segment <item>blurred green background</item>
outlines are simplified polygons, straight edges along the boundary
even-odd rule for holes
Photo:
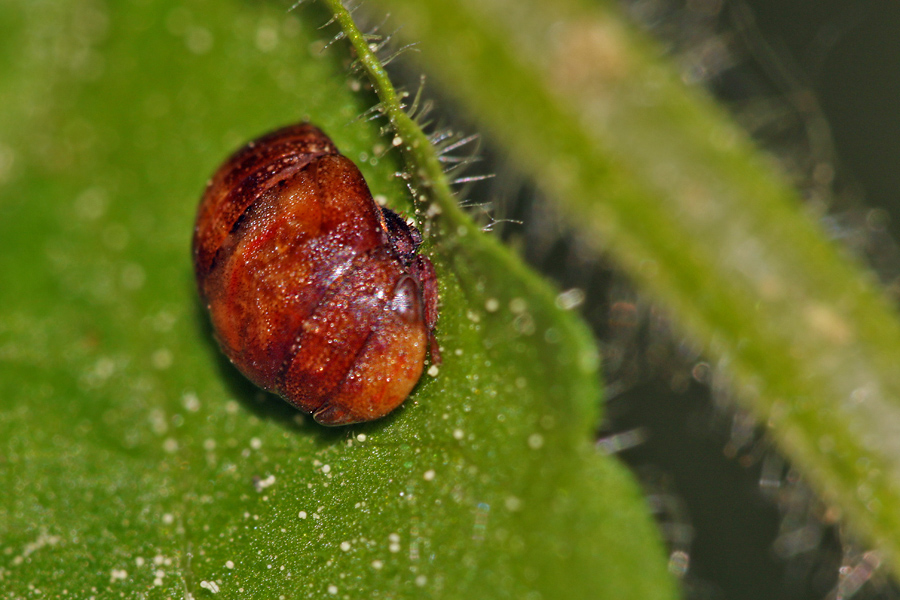
[[[141,321],[144,364],[130,366],[122,355],[99,361],[86,379],[75,366],[65,376],[88,393],[123,368],[152,374],[116,392],[118,401],[137,393],[163,394],[156,372],[189,355],[185,380],[167,384],[178,390],[191,383],[191,370],[215,362],[214,349],[197,356],[176,345],[162,351],[174,322],[196,336],[194,308],[155,300],[147,289],[185,296],[193,283],[169,263],[184,250],[185,235],[174,235],[153,209],[123,210],[92,186],[83,157],[120,164],[156,194],[183,193],[167,200],[175,219],[189,220],[195,198],[182,190],[199,188],[196,172],[132,163],[121,147],[159,148],[166,138],[158,127],[185,122],[184,146],[165,149],[172,164],[199,155],[211,170],[224,151],[262,129],[306,111],[325,112],[330,99],[299,111],[288,60],[249,81],[229,81],[215,104],[186,90],[178,100],[132,88],[111,90],[115,103],[94,104],[65,87],[44,87],[61,63],[88,86],[103,68],[127,74],[134,63],[98,64],[92,48],[104,40],[103,2],[83,2],[67,22],[38,40],[19,36],[23,23],[0,18],[0,69],[15,76],[0,81],[0,98],[29,113],[28,130],[16,111],[0,109],[0,182],[10,180],[24,164],[14,150],[26,144],[36,165],[67,176],[84,192],[62,211],[27,210],[25,205],[56,193],[49,183],[27,199],[7,185],[0,200],[6,219],[23,219],[6,228],[5,248],[44,253],[55,270],[52,275],[33,273],[10,253],[0,259],[7,295],[44,291],[34,310],[50,310],[60,286],[78,291],[75,302],[65,307],[72,330],[59,332],[27,320],[13,321],[3,333],[29,340],[34,362],[79,360],[103,346],[107,331],[82,317],[83,304],[128,323],[135,317],[104,301],[110,287],[141,297],[150,316]],[[684,586],[688,597],[717,599],[823,599],[838,588],[841,569],[866,568],[866,547],[847,535],[746,414],[735,409],[726,387],[718,386],[714,370],[631,285],[627,277],[584,246],[518,174],[505,172],[501,159],[487,169],[498,172],[498,184],[473,189],[494,205],[495,216],[523,221],[494,227],[563,289],[578,288],[588,292],[583,308],[603,344],[610,395],[606,422],[596,435],[611,446],[641,442],[621,453],[642,480],[672,548],[690,559]],[[900,231],[900,19],[896,2],[762,2],[636,0],[622,4],[626,13],[670,49],[688,82],[709,87],[762,146],[774,154],[813,207],[820,207],[828,232],[871,262],[887,288],[897,295],[900,257],[894,240]],[[191,21],[187,3],[171,13],[165,27],[184,43],[178,48],[147,46],[147,53],[175,52],[177,60],[201,61],[210,41]],[[226,127],[229,113],[247,108],[253,83],[281,83],[276,112],[249,113],[238,126]],[[71,249],[98,239],[119,277],[114,282],[71,263]],[[241,63],[246,45],[267,54],[267,31],[282,13],[275,11],[260,23],[248,16],[254,36],[235,28],[231,60]],[[89,121],[52,122],[54,113],[76,105],[129,127],[97,134]],[[855,598],[895,598],[898,592],[881,571],[854,590]],[[10,395],[26,380],[29,393],[45,399],[54,389],[34,371],[6,383]],[[70,234],[45,247],[34,245],[32,232],[50,226]],[[332,113],[330,127],[339,128],[359,112],[359,105],[347,103]],[[145,269],[139,244],[151,238],[161,251],[148,259],[165,268]],[[121,412],[104,428],[79,433],[112,437],[129,415]],[[363,133],[346,141],[355,154],[369,150],[374,142]],[[134,180],[102,181],[120,200]],[[76,407],[62,407],[61,425],[87,417]],[[470,121],[448,102],[437,102],[448,120]],[[110,482],[105,491],[113,513],[122,482]],[[258,409],[261,419],[289,423],[290,415]],[[387,173],[371,169],[376,186],[397,185]],[[99,216],[130,220],[118,227],[97,226]],[[137,37],[120,43],[141,44],[142,21],[136,17],[131,26]],[[93,145],[97,139],[117,139],[118,147],[97,150]],[[415,82],[419,73],[401,64],[396,74]],[[55,452],[65,439],[48,433],[44,443]],[[190,421],[193,397],[177,398]],[[211,81],[227,76],[213,67],[203,71]],[[54,345],[55,339],[78,340],[67,348]],[[221,132],[214,140],[201,134],[207,127]],[[153,78],[179,77],[178,73],[151,73]],[[252,397],[239,380],[228,384]],[[121,139],[119,131],[137,132],[133,139]],[[63,147],[50,131],[63,131]],[[218,424],[235,425],[224,414]],[[314,435],[313,445],[330,441]],[[177,429],[184,423],[157,424]]]

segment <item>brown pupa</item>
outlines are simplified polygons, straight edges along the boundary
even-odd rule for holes
[[[255,384],[277,394],[324,425],[344,425],[372,420],[386,415],[402,403],[419,380],[429,346],[434,361],[440,361],[434,337],[438,299],[436,278],[432,262],[416,253],[423,239],[419,231],[391,210],[377,206],[359,170],[320,129],[306,122],[276,130],[244,146],[226,161],[213,176],[200,202],[193,240],[193,261],[201,298],[208,309],[219,345],[234,365]]]

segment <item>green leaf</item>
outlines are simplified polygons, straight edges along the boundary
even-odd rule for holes
[[[869,272],[828,240],[812,216],[803,209],[797,193],[710,99],[683,84],[678,74],[658,57],[659,50],[623,25],[622,18],[609,3],[566,0],[551,3],[540,0],[462,0],[452,3],[418,0],[381,0],[377,3],[405,25],[402,33],[422,42],[419,56],[448,92],[458,98],[504,146],[516,162],[559,202],[571,219],[671,313],[676,324],[703,346],[733,379],[737,391],[826,500],[840,507],[854,529],[879,549],[895,573],[900,573],[900,467],[897,444],[900,421],[900,328],[896,308]]]
[[[618,462],[596,454],[589,443],[600,393],[593,342],[580,320],[556,307],[552,291],[489,237],[478,232],[446,195],[446,182],[427,172],[411,174],[424,194],[434,192],[444,214],[427,226],[429,253],[438,267],[442,298],[439,336],[445,363],[424,378],[405,406],[380,422],[326,430],[246,382],[219,354],[194,288],[188,252],[196,203],[208,176],[229,152],[261,132],[304,118],[315,120],[362,169],[372,189],[402,210],[413,211],[405,184],[393,175],[406,167],[376,124],[356,119],[376,100],[346,73],[350,55],[342,44],[320,52],[335,29],[319,30],[329,15],[316,5],[288,14],[285,6],[231,1],[98,3],[16,0],[0,5],[0,237],[0,440],[0,477],[5,489],[0,505],[0,588],[8,597],[124,597],[385,598],[531,597],[664,598],[673,595],[656,535],[637,487]]]

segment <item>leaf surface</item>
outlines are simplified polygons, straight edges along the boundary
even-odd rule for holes
[[[406,186],[396,176],[406,165],[376,124],[356,119],[374,103],[365,80],[346,76],[350,56],[343,45],[320,52],[334,30],[319,31],[329,15],[316,5],[288,14],[283,5],[231,2],[36,3],[22,0],[0,5],[0,102],[0,201],[5,217],[0,224],[0,395],[0,476],[6,492],[0,501],[0,588],[6,597],[102,596],[267,598],[672,597],[656,535],[634,482],[618,464],[589,446],[600,392],[594,345],[580,320],[556,307],[550,289],[449,205],[444,216],[426,225],[427,252],[437,265],[443,303],[438,333],[445,362],[422,380],[405,406],[380,422],[338,429],[323,429],[277,399],[254,389],[217,350],[194,288],[189,251],[196,202],[210,173],[239,144],[275,127],[308,117],[322,127],[363,171],[373,191],[407,214],[415,213]]]

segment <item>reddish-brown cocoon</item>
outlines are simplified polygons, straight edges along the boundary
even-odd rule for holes
[[[225,354],[254,384],[278,394],[325,425],[344,425],[383,417],[403,402],[420,378],[429,342],[434,360],[439,360],[432,334],[437,316],[437,287],[432,263],[416,253],[422,235],[395,213],[376,205],[360,172],[318,128],[306,123],[277,130],[243,147],[218,169],[201,199],[193,240],[194,267],[201,296],[208,309],[216,335]]]

